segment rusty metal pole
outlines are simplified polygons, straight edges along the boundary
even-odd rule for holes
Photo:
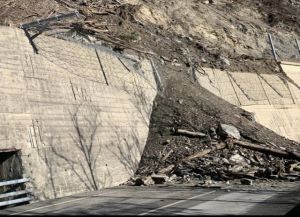
[[[299,54],[300,56],[300,47],[299,43],[297,39],[295,39],[297,46]]]
[[[41,27],[49,23],[50,22],[55,21],[59,21],[63,19],[65,19],[76,16],[77,17],[79,17],[80,13],[76,10],[65,14],[58,14],[45,19],[39,19],[36,21],[31,22],[22,24],[19,25],[19,28],[24,29],[39,27]]]
[[[268,33],[268,36],[272,50],[273,55],[276,61],[277,63],[278,61],[278,60],[275,49],[272,38],[271,33]]]

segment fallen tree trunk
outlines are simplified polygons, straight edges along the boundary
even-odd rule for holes
[[[241,146],[245,148],[260,152],[262,153],[269,154],[274,156],[281,157],[288,159],[294,159],[300,161],[300,153],[294,152],[295,151],[290,151],[278,150],[266,147],[264,147],[261,145],[257,145],[241,141],[237,140],[231,140],[230,143],[232,142],[233,144]]]
[[[196,137],[201,138],[206,136],[206,134],[199,132],[194,132],[186,130],[181,129],[177,129],[175,133],[179,135],[182,135],[190,137]]]
[[[217,145],[216,146],[209,149],[206,149],[200,152],[198,152],[188,157],[182,159],[175,164],[172,164],[167,167],[163,168],[164,169],[159,170],[159,173],[163,173],[163,174],[168,172],[172,170],[176,165],[177,164],[188,161],[198,158],[200,158],[208,154],[213,151],[223,149],[227,146],[225,143],[221,143]]]

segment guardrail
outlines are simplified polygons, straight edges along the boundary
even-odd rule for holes
[[[0,199],[6,198],[10,198],[8,200],[0,202],[0,208],[4,206],[6,206],[19,203],[27,202],[32,200],[32,197],[29,195],[33,192],[32,191],[31,189],[27,189],[25,190],[16,191],[12,192],[4,193],[0,194]],[[19,184],[25,183],[30,181],[30,179],[28,178],[24,178],[20,179],[12,180],[0,182],[0,187]],[[10,199],[11,197],[20,196],[20,195],[24,195],[25,197],[14,199]]]

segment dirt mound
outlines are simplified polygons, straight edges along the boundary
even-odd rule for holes
[[[229,143],[220,150],[213,150],[209,153],[201,155],[210,149],[213,149],[224,142],[224,138],[218,136],[214,138],[213,132],[217,130],[220,123],[228,124],[236,127],[239,131],[244,142],[257,145],[275,150],[291,150],[300,151],[299,144],[293,141],[285,139],[272,131],[260,125],[251,119],[251,115],[243,110],[221,99],[199,86],[191,83],[183,74],[169,77],[167,84],[168,86],[164,96],[158,96],[153,110],[148,141],[137,174],[139,176],[149,176],[154,173],[165,173],[170,177],[175,174],[178,182],[184,182],[189,179],[206,180],[208,176],[210,180],[225,181],[241,178],[262,179],[262,178],[287,180],[291,173],[290,167],[299,161],[294,158],[284,158],[261,151],[262,152]],[[193,137],[176,133],[177,129],[183,129],[192,132],[200,132],[206,135],[200,138]],[[230,162],[234,155],[242,159],[245,163]],[[199,153],[201,157],[185,161],[181,160]],[[292,174],[298,179],[299,172],[296,172]]]

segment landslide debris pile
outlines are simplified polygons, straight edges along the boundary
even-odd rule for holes
[[[192,87],[190,82],[178,76],[169,78],[169,87],[164,96],[158,96],[153,111],[148,141],[137,173],[127,184],[132,185],[149,185],[155,183],[151,176],[163,175],[165,183],[194,183],[206,186],[212,182],[223,183],[234,180],[243,181],[247,179],[249,184],[262,181],[275,182],[279,180],[284,181],[294,181],[299,180],[299,152],[299,143],[283,138],[272,131],[256,123],[251,114],[222,100],[201,87]],[[182,89],[178,90],[177,85],[184,85]]]
[[[79,19],[59,22],[54,26],[50,26],[44,34],[56,36],[67,35],[91,43],[102,43],[121,53],[136,53],[143,57],[152,58],[164,79],[164,89],[157,97],[154,103],[148,140],[135,176],[127,183],[136,185],[171,182],[187,183],[194,179],[205,185],[213,180],[225,182],[229,180],[240,179],[242,183],[251,184],[253,180],[283,180],[294,181],[299,179],[300,166],[299,161],[300,147],[298,143],[284,138],[256,123],[251,114],[227,102],[204,89],[195,81],[195,71],[201,71],[202,66],[235,71],[275,73],[281,73],[277,64],[272,60],[271,51],[267,41],[267,33],[272,32],[277,51],[281,58],[289,59],[294,57],[296,48],[293,39],[299,37],[300,29],[299,20],[300,0],[196,0],[192,1],[170,0],[47,0],[43,1],[33,0],[0,0],[0,21],[1,25],[17,26],[21,23],[44,18],[57,13],[77,9],[83,16]],[[225,129],[233,130],[233,135],[229,136]]]

